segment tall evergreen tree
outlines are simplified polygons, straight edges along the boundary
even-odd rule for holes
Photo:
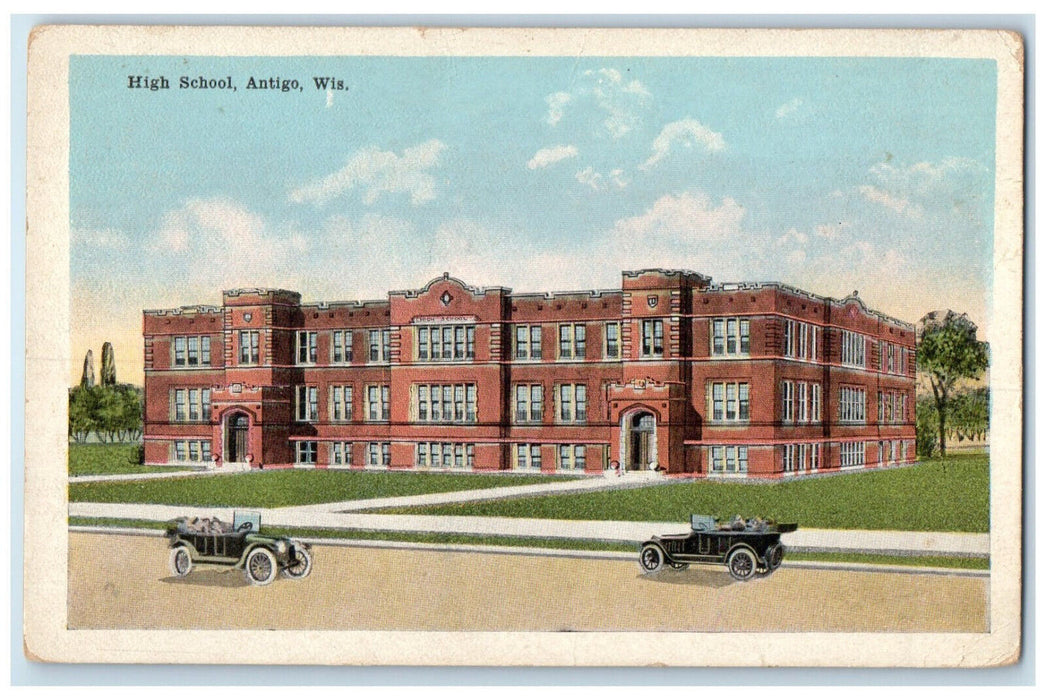
[[[100,382],[102,386],[115,386],[116,382],[116,372],[114,354],[113,348],[110,342],[106,341],[102,347],[102,360]]]
[[[89,349],[85,356],[80,386],[84,388],[89,388],[95,386],[95,377],[93,359],[93,351]]]

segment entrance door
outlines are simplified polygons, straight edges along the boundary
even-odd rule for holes
[[[653,441],[656,424],[655,417],[649,413],[638,413],[632,417],[630,422],[629,461],[628,469],[633,470],[646,470],[655,457]]]
[[[231,415],[227,420],[226,427],[226,448],[225,461],[229,463],[239,463],[245,461],[248,453],[248,416],[240,413]]]

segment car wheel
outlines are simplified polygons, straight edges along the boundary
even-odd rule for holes
[[[169,564],[172,574],[178,577],[183,577],[189,574],[193,567],[192,557],[188,548],[184,544],[171,549],[169,557]]]
[[[751,579],[755,575],[757,566],[756,562],[756,558],[753,552],[746,548],[738,548],[728,558],[727,565],[731,576],[735,579],[741,581],[746,581]]]
[[[765,558],[770,571],[776,570],[780,566],[783,561],[784,553],[784,547],[780,543],[776,543],[767,550]]]
[[[665,562],[663,553],[661,549],[655,545],[647,545],[641,550],[640,557],[640,565],[644,572],[650,574],[655,573],[661,570]]]
[[[248,556],[244,566],[245,575],[249,583],[253,585],[267,585],[273,581],[278,571],[278,566],[275,556],[267,549],[260,547],[252,551]]]
[[[672,569],[681,571],[689,569],[689,564],[685,563],[675,562],[671,562],[670,565]]]
[[[283,570],[283,574],[289,578],[296,579],[302,579],[309,575],[312,565],[311,556],[305,547],[297,543],[294,544],[295,558]]]

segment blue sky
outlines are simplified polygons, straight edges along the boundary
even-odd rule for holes
[[[307,300],[377,298],[390,289],[419,287],[444,270],[473,284],[501,284],[522,291],[617,287],[621,270],[653,266],[695,269],[720,281],[777,280],[836,298],[857,289],[870,306],[912,322],[931,309],[955,307],[986,327],[991,274],[995,124],[995,65],[981,60],[764,58],[311,58],[73,57],[71,65],[71,254],[74,358],[110,339],[125,380],[141,381],[140,309],[220,301],[220,289],[241,286],[281,286],[299,290]],[[179,76],[231,77],[237,91],[178,90]],[[250,77],[298,79],[303,92],[246,91]],[[173,89],[155,92],[127,89],[127,75],[167,76]],[[329,93],[313,88],[313,75],[340,78],[349,89]]]

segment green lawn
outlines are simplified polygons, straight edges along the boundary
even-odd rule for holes
[[[560,481],[565,477],[403,472],[358,472],[290,469],[223,475],[176,478],[131,482],[103,482],[70,484],[69,499],[77,502],[137,503],[226,507],[247,507],[268,508],[374,498],[402,496]]]
[[[137,462],[138,444],[69,444],[68,472],[70,476],[141,473],[162,471],[183,470],[186,467],[159,467],[142,465]]]
[[[638,544],[604,542],[606,541],[511,537],[486,537],[445,533],[405,533],[356,530],[289,528],[266,528],[262,530],[267,534],[310,539],[343,539],[389,541],[395,542],[528,547],[585,551],[607,551],[636,552]],[[982,558],[934,557],[912,557],[842,553],[791,553],[786,554],[786,560],[861,563],[884,565],[973,569],[989,569],[989,560]],[[70,525],[94,526],[120,528],[165,529],[166,522],[122,519],[72,517],[69,521]]]
[[[798,522],[800,527],[838,529],[887,529],[925,531],[988,532],[989,519],[988,456],[984,454],[963,454],[929,461],[907,468],[864,472],[770,484],[755,484],[696,481],[625,490],[558,495],[381,511],[387,513],[467,515],[586,520],[688,521],[691,513],[704,513],[728,519],[734,515],[771,517],[781,522]]]

